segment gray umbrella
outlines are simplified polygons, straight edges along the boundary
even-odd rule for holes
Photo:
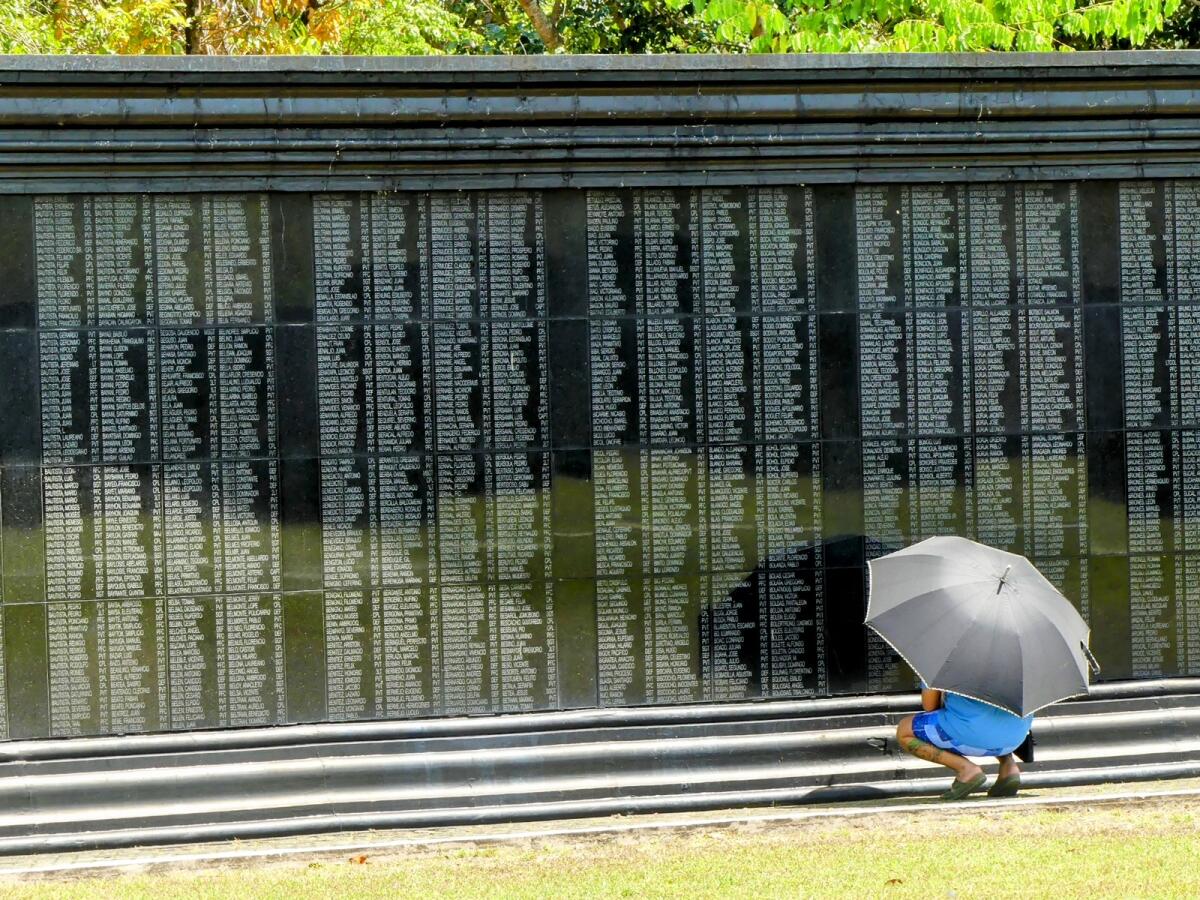
[[[1088,648],[1089,628],[1072,605],[1026,558],[958,537],[933,537],[870,562],[870,592],[866,622],[904,658],[929,687],[977,699],[1024,716],[1064,698],[1088,692],[1088,667],[1099,670]]]

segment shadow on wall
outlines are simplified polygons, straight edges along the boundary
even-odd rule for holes
[[[705,696],[715,700],[818,695],[853,692],[911,691],[917,683],[915,674],[882,640],[863,626],[867,593],[866,570],[860,566],[829,567],[826,562],[860,555],[864,540],[877,556],[902,546],[851,535],[791,546],[768,554],[754,569],[742,575],[711,576],[727,582],[713,585],[712,599],[699,616],[700,674]]]

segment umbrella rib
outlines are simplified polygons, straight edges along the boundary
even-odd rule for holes
[[[1068,643],[1065,637],[1057,625],[1038,608],[1029,606],[1029,612],[1039,617],[1049,626],[1049,630],[1053,637],[1059,641],[1067,652],[1067,657],[1075,662],[1074,652]],[[1031,713],[1060,700],[1066,697],[1058,697],[1036,708]],[[1082,676],[1085,692],[1088,686],[1088,677]],[[1078,694],[1069,694],[1065,696],[1075,696]]]
[[[949,564],[955,570],[961,572],[969,572],[973,574],[978,574],[985,568],[982,564],[978,565],[957,558],[929,553],[916,553],[912,554],[903,554],[903,560],[915,560],[926,559],[938,562],[943,565]],[[887,556],[868,562],[868,568],[882,561],[887,561]]]
[[[1067,598],[1056,588],[1043,578],[1042,581],[1051,588],[1048,592],[1053,599],[1053,606],[1049,598],[1038,598],[1038,603],[1026,602],[1021,608],[1036,611],[1057,629],[1066,633],[1066,629],[1079,625],[1085,635],[1091,632],[1087,623]]]
[[[904,661],[907,666],[915,672],[922,681],[932,687],[932,679],[926,678],[908,656],[885,634],[873,623],[869,620],[865,623],[874,630]],[[978,597],[964,597],[954,602],[956,607],[965,604],[978,602]]]
[[[1012,713],[1013,711],[994,701],[985,699],[960,690],[947,690],[947,692],[972,699],[990,706]],[[993,626],[988,633],[989,642],[986,659],[991,660],[995,654],[997,641],[998,630]],[[1002,607],[1004,615],[1011,620],[1012,616],[1012,607],[1007,605]],[[943,663],[943,668],[939,670],[939,677],[946,666]],[[990,590],[988,599],[990,600]],[[949,663],[949,657],[946,662]]]
[[[990,579],[979,578],[977,574],[972,579],[942,583],[933,588],[911,596],[894,604],[892,608],[905,604],[913,602],[934,592],[954,588],[965,588],[973,585],[986,586],[990,587]],[[872,582],[869,586],[868,599],[867,620],[872,619],[872,609],[876,591],[873,588],[873,577]]]
[[[1006,558],[1015,562],[1020,561],[1029,562],[1026,557],[968,539],[959,537],[932,537],[894,552],[891,556],[918,557],[922,556],[954,561],[966,564],[990,565],[993,556]],[[934,543],[943,548],[936,552],[929,550],[927,545]],[[953,553],[948,552],[947,543],[953,547]]]
[[[1040,609],[1028,605],[1025,609],[1041,618],[1046,624],[1047,629],[1061,644],[1067,651],[1068,658],[1074,660],[1074,655],[1062,633],[1054,622],[1047,617]],[[951,690],[947,692],[960,695],[1011,713],[1015,711],[981,697],[959,690]],[[1017,715],[1032,715],[1044,708],[1068,697],[1077,696],[1081,693],[1086,692],[1087,683],[1085,678],[1084,685],[1084,691],[1067,694],[1053,699],[1039,705],[1027,713]],[[923,678],[930,687],[935,687],[932,681]],[[1023,687],[1021,707],[1024,708],[1024,689]],[[1022,659],[1022,670],[1024,666],[1024,659]]]
[[[937,587],[912,596],[905,600],[901,601],[880,615],[885,615],[905,605],[915,603],[921,599],[937,593],[959,588],[968,588],[972,586],[978,586],[981,590],[978,596],[972,595],[964,596],[954,599],[952,609],[956,609],[965,604],[971,604],[978,603],[981,597],[990,592],[991,585],[987,582],[975,581],[968,581],[945,585],[941,585]],[[871,624],[870,620],[874,618],[871,614],[871,604],[869,596],[868,601],[868,612],[866,624]]]
[[[947,691],[1017,715],[1030,715],[1063,698],[1087,692],[1088,680],[1071,645],[1081,630],[1084,643],[1091,634],[1087,623],[1064,595],[1028,558],[962,538],[933,537],[868,563],[868,598],[866,623],[931,688],[944,675],[954,683],[969,671],[1021,674],[1020,693],[1015,710],[1002,704],[1014,702],[1006,688],[997,693],[1004,703],[979,697],[960,689]],[[983,603],[1005,585],[1000,574],[1006,560],[1022,563],[1016,593],[998,608]],[[1082,679],[1082,690],[1058,696],[1025,713],[1026,705],[1048,686],[1053,694],[1061,677],[1063,689],[1069,689],[1074,678]],[[929,679],[880,627],[890,630],[935,671]],[[922,641],[959,648],[953,655],[957,662],[922,649]],[[966,687],[995,694],[998,683],[1016,687],[1005,676],[989,687],[968,676]],[[1048,664],[1042,678],[1036,678],[1040,661]],[[1020,582],[1029,590],[1029,597],[1021,597]],[[1042,594],[1052,595],[1057,602],[1052,604]]]

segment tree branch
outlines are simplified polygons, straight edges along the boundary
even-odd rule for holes
[[[562,47],[561,37],[555,28],[547,18],[540,5],[539,0],[518,0],[519,4],[528,17],[548,50],[553,53]]]

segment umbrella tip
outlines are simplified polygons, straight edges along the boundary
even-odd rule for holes
[[[997,595],[999,595],[1007,581],[1008,576],[1011,570],[1012,566],[1008,564],[1001,577],[997,589]]]

